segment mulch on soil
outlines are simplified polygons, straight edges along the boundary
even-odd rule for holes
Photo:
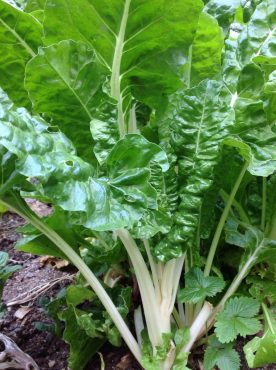
[[[3,320],[0,320],[0,331],[15,341],[18,346],[35,360],[41,370],[68,370],[68,360],[69,346],[62,339],[58,338],[52,333],[38,330],[35,323],[52,324],[51,320],[43,311],[39,303],[39,296],[23,304],[9,306]],[[24,253],[14,250],[14,245],[20,236],[15,230],[25,222],[17,215],[7,212],[0,220],[0,250],[9,253],[10,259],[10,263],[20,264],[23,268],[16,272],[6,283],[3,294],[3,300],[5,304],[12,301],[24,298],[24,293],[32,291],[58,278],[62,278],[68,276],[68,270],[58,270],[42,264],[39,257]],[[106,343],[101,350],[101,354],[105,364],[105,370],[142,370],[125,345],[118,349]],[[202,370],[203,347],[195,349],[193,358],[190,359],[189,367],[193,370]],[[70,283],[68,280],[62,280],[46,291],[43,295],[49,298],[55,297],[60,290]],[[40,203],[30,202],[33,210],[40,215],[47,215],[51,210],[48,206]],[[101,364],[100,355],[96,355],[88,365],[86,370],[101,370]],[[237,344],[237,349],[240,353],[242,366],[240,370],[249,370],[244,358],[242,348],[244,343],[241,339]],[[31,308],[24,318],[20,319],[15,316],[16,311],[22,306]],[[264,367],[259,370],[276,370],[276,364]],[[72,268],[68,269],[72,274]]]

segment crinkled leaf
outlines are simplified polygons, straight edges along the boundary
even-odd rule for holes
[[[239,153],[248,163],[248,169],[250,173],[256,176],[268,176],[274,172],[276,168],[276,135],[273,130],[273,126],[268,121],[264,109],[264,104],[261,99],[264,82],[263,74],[260,68],[252,64],[248,64],[241,72],[237,84],[237,89],[235,99],[233,104],[235,109],[236,122],[231,131],[233,136],[226,139],[224,143],[229,146],[235,147]]]
[[[213,183],[214,169],[220,158],[220,154],[221,150],[220,145],[226,136],[231,125],[233,125],[234,113],[229,106],[230,94],[221,82],[209,80],[201,82],[198,86],[185,91],[181,90],[171,97],[170,104],[164,118],[165,122],[171,125],[171,137],[172,145],[178,158],[178,170],[181,181],[181,187],[180,192],[181,202],[175,217],[175,222],[177,226],[173,227],[169,235],[169,239],[175,244],[170,249],[172,259],[177,254],[181,254],[182,250],[178,246],[183,243],[190,246],[194,246],[194,240],[199,220],[200,208],[205,194]],[[157,247],[160,249],[159,258],[165,253],[161,249],[167,249],[166,244],[166,240]]]
[[[224,29],[225,33],[226,33],[235,16],[236,10],[241,4],[241,0],[212,0],[208,1],[204,9],[207,13],[213,16],[218,22],[220,26]]]
[[[274,0],[263,0],[256,8],[250,20],[240,35],[238,53],[238,57],[239,61],[243,66],[250,63],[252,60],[256,63],[275,64],[276,59],[275,54],[276,30],[275,23],[276,25],[276,5]]]
[[[262,338],[256,337],[247,343],[243,348],[247,362],[250,368],[262,367],[266,365],[271,364],[276,362],[276,333],[272,333],[269,329]]]
[[[202,301],[207,297],[212,297],[223,290],[225,283],[222,278],[210,276],[212,277],[205,277],[203,273],[199,268],[195,267],[188,272],[185,276],[185,288],[181,289],[178,295],[178,299],[182,302],[187,302],[196,303]]]
[[[60,319],[65,322],[65,329],[63,335],[64,341],[70,345],[70,353],[68,361],[70,369],[75,370],[83,370],[90,359],[98,350],[102,346],[105,341],[105,338],[91,338],[87,336],[85,331],[79,326],[77,320],[73,306],[69,306],[66,310],[59,314]]]
[[[269,76],[269,78],[267,82],[265,84],[264,88],[264,92],[270,94],[275,94],[276,92],[276,71],[273,71]]]
[[[210,340],[207,348],[204,354],[204,370],[212,370],[216,366],[222,370],[240,370],[240,360],[239,355],[233,348],[233,344],[231,343],[227,344],[223,344],[218,341],[216,337],[213,336]]]
[[[230,299],[226,304],[224,310],[218,314],[217,319],[215,323],[215,332],[218,338],[221,343],[228,343],[234,340],[239,335],[244,336],[256,334],[260,330],[261,326],[260,322],[254,317],[259,312],[260,305],[256,299],[245,297],[236,297]]]
[[[74,222],[96,230],[111,230],[130,225],[141,218],[146,208],[154,209],[157,205],[156,199],[157,195],[155,190],[149,183],[150,175],[149,164],[156,161],[164,171],[168,166],[166,156],[159,146],[151,143],[141,136],[136,134],[128,135],[114,146],[107,159],[107,165],[109,177],[95,178],[93,167],[76,155],[71,142],[61,132],[49,132],[49,128],[42,119],[32,117],[23,109],[6,111],[0,122],[0,143],[19,157],[18,168],[19,172],[25,176],[38,178],[39,182],[37,189],[45,198],[60,206],[64,210],[72,212],[71,218]]]
[[[1,0],[0,3],[0,41],[1,45],[0,64],[0,85],[10,96],[13,101],[19,106],[25,106],[30,107],[30,103],[27,92],[24,87],[24,77],[26,64],[36,53],[38,48],[41,44],[42,28],[39,22],[33,17]]]

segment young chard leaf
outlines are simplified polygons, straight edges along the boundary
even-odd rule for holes
[[[231,299],[227,302],[223,311],[218,315],[217,320],[215,324],[215,332],[218,338],[221,343],[228,343],[234,340],[239,335],[243,336],[256,334],[260,330],[261,326],[260,322],[254,317],[259,312],[260,304],[255,299],[246,297],[236,297]]]
[[[262,367],[268,364],[276,363],[276,332],[273,333],[269,330],[267,330],[263,337],[255,337],[244,346],[244,351],[247,362],[250,368]]]

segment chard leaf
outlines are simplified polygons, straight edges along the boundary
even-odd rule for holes
[[[44,24],[45,34],[45,41],[47,45],[66,39],[85,42],[96,50],[97,55],[111,75],[111,95],[118,99],[121,92],[125,90],[124,96],[128,91],[131,85],[138,95],[144,98],[149,97],[148,91],[150,91],[152,104],[156,104],[152,97],[173,91],[180,86],[180,81],[177,76],[175,56],[174,49],[178,48],[185,52],[192,41],[195,33],[199,14],[203,5],[200,0],[188,0],[184,2],[179,0],[173,0],[169,2],[162,0],[147,1],[135,0],[111,1],[85,0],[80,4],[78,0],[50,0],[46,3]],[[192,14],[188,23],[184,20]]]
[[[204,359],[204,370],[212,370],[216,366],[222,370],[240,370],[240,359],[238,354],[233,348],[233,343],[223,344],[219,342],[214,335],[209,342],[207,349],[205,350]]]
[[[214,297],[218,293],[222,291],[225,285],[225,283],[222,278],[216,277],[205,277],[203,273],[199,268],[195,267],[188,272],[185,276],[185,288],[181,289],[178,295],[178,299],[182,302],[196,303],[202,301],[207,297]]]
[[[216,20],[208,14],[203,12],[200,16],[196,33],[192,46],[190,48],[189,60],[185,68],[187,68],[187,73],[188,85],[195,85],[205,79],[214,77],[220,72],[221,66],[221,53],[223,45],[223,33]]]
[[[274,280],[270,280],[256,276],[249,276],[246,280],[247,284],[251,284],[249,291],[250,294],[259,301],[262,302],[266,300],[272,304],[276,302],[276,295],[275,282]]]
[[[227,32],[230,25],[233,22],[236,11],[236,10],[241,4],[241,0],[209,0],[205,6],[204,11],[213,16],[218,21],[219,25],[223,28],[225,33]]]
[[[102,91],[103,78],[102,73],[102,67],[99,63],[93,50],[83,42],[75,42],[71,40],[65,40],[57,44],[44,48],[40,48],[37,56],[32,59],[27,65],[26,72],[25,86],[28,91],[36,113],[42,113],[51,119],[53,125],[57,125],[65,135],[69,137],[74,144],[77,150],[79,155],[90,160],[93,156],[92,147],[93,141],[91,137],[91,147],[86,143],[90,136],[90,120],[97,119],[115,125],[116,113],[112,119],[112,110],[114,110],[114,104],[108,104],[108,98]]]
[[[98,350],[102,346],[105,341],[105,338],[90,338],[86,333],[78,324],[73,307],[72,305],[66,309],[58,315],[60,320],[65,321],[65,329],[63,335],[64,341],[70,345],[70,353],[68,361],[70,369],[75,370],[83,370],[90,359]]]
[[[41,44],[42,31],[42,27],[38,21],[33,17],[14,7],[2,0],[0,2],[0,41],[1,45],[0,64],[0,85],[10,96],[14,103],[20,106],[30,107],[30,103],[27,92],[24,87],[24,77],[26,64],[36,53],[38,48]]]
[[[127,135],[114,146],[107,159],[108,177],[97,178],[93,167],[76,155],[72,144],[61,132],[49,132],[49,128],[41,118],[32,117],[23,109],[10,111],[5,111],[3,117],[0,121],[0,143],[20,158],[17,168],[20,173],[27,177],[35,177],[39,182],[37,189],[40,195],[58,205],[63,209],[71,212],[71,221],[99,231],[112,230],[122,227],[129,226],[140,219],[147,208],[152,209],[157,209],[157,194],[155,190],[150,184],[150,164],[155,161],[165,171],[168,166],[166,156],[159,146],[151,143],[138,134]]]
[[[274,263],[276,261],[275,254],[276,240],[269,239],[265,237],[264,233],[257,228],[253,226],[239,221],[233,218],[230,222],[228,222],[225,230],[226,232],[226,241],[231,244],[239,246],[244,249],[244,252],[240,264],[239,269],[243,268],[245,264],[249,265],[251,267],[260,262],[266,261]]]
[[[269,330],[267,330],[263,337],[255,337],[244,346],[244,351],[247,362],[250,368],[262,367],[266,365],[271,364],[276,362],[276,333],[273,333]]]
[[[269,75],[269,79],[268,80],[265,84],[264,88],[264,92],[268,94],[275,94],[276,92],[276,70]]]
[[[259,310],[260,305],[256,299],[245,297],[236,297],[231,299],[227,302],[223,311],[217,315],[217,320],[215,323],[215,332],[218,338],[221,343],[228,343],[234,340],[239,335],[244,336],[256,334],[260,330],[261,326],[260,322],[255,318]]]
[[[234,112],[229,106],[230,94],[221,82],[209,80],[201,82],[198,86],[187,90],[180,90],[170,98],[170,104],[164,117],[164,121],[171,126],[171,139],[172,145],[178,158],[178,170],[181,181],[180,197],[181,201],[175,217],[175,222],[177,226],[173,227],[169,235],[169,240],[174,244],[170,246],[171,259],[182,253],[182,249],[177,249],[181,244],[186,243],[185,247],[190,246],[194,246],[194,240],[199,220],[200,208],[202,204],[204,196],[211,186],[213,182],[215,165],[219,162],[221,150],[221,144],[228,133],[229,128],[233,125],[234,119]],[[167,241],[162,241],[158,247],[160,251],[159,253],[160,259],[164,254],[163,250],[168,250],[166,245]]]
[[[252,61],[259,64],[275,64],[276,59],[275,54],[276,30],[275,23],[276,5],[274,0],[263,0],[256,8],[250,20],[241,33],[239,40],[239,46],[237,52],[237,54],[240,64],[244,66]]]
[[[38,255],[47,255],[54,256],[60,258],[67,259],[67,257],[58,249],[56,245],[40,232],[31,225],[27,224],[17,230],[22,233],[25,237],[19,239],[14,247],[18,250]],[[43,219],[45,224],[49,226],[59,234],[77,253],[79,253],[78,248],[79,244],[84,242],[68,219],[68,217],[63,210],[57,208],[50,216]]]
[[[28,13],[40,10],[44,10],[45,5],[46,1],[47,0],[27,0],[26,5],[24,9],[24,11]]]
[[[248,171],[255,176],[269,176],[276,170],[276,135],[273,129],[273,125],[268,122],[264,109],[264,102],[261,100],[264,82],[263,74],[259,67],[249,63],[241,72],[237,84],[237,90],[232,103],[235,109],[236,122],[231,131],[232,135],[227,138],[224,142],[225,145],[235,147],[239,153],[248,163]]]

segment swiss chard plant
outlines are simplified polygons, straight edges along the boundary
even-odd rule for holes
[[[71,358],[71,369],[82,369],[90,352],[91,338],[96,338],[95,349],[106,339],[118,345],[118,332],[144,369],[185,370],[189,354],[197,344],[208,342],[204,360],[204,369],[239,370],[239,357],[233,346],[237,337],[255,334],[263,330],[263,337],[247,345],[246,353],[250,367],[276,361],[273,310],[276,300],[271,276],[263,271],[273,271],[276,261],[276,125],[276,53],[276,5],[274,0],[245,1],[241,0],[126,0],[28,0],[19,8],[0,0],[0,85],[2,89],[0,97],[0,200],[2,205],[18,213],[31,224],[25,228],[25,237],[19,248],[41,254],[50,254],[70,260],[78,269],[84,281],[80,290],[72,287],[65,297],[68,307],[60,318],[67,323],[65,338],[75,344],[75,355],[85,353],[84,359]],[[132,319],[136,330],[131,331],[126,319],[131,301],[129,288],[116,284],[121,275],[133,287],[137,281],[142,302],[136,299]],[[54,211],[50,217],[41,220],[28,206],[24,198],[32,198],[52,204]],[[84,343],[75,343],[70,327],[74,320],[90,339]],[[83,313],[80,304],[95,299],[90,313]],[[260,290],[252,292],[258,281]],[[265,297],[259,292],[268,289]]]

